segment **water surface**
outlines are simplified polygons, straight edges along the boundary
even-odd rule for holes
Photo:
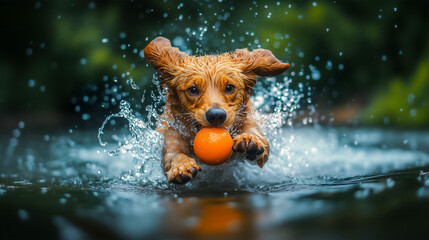
[[[95,131],[83,131],[22,134],[16,138],[17,144],[9,138],[3,137],[0,143],[3,154],[0,173],[0,232],[5,238],[30,237],[73,239],[105,239],[204,238],[209,237],[227,239],[280,239],[291,238],[314,239],[384,239],[391,238],[424,239],[428,237],[429,207],[429,136],[426,132],[373,129],[323,128],[309,127],[292,129],[282,128],[271,139],[273,149],[269,163],[262,169],[242,159],[232,159],[226,164],[215,167],[203,165],[203,170],[192,183],[179,187],[166,184],[158,159],[145,159],[145,166],[141,167],[141,156],[130,150],[112,157],[98,144]]]

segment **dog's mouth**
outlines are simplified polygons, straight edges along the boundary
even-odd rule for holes
[[[219,127],[217,128],[223,127],[223,123],[211,123],[213,124],[209,124],[208,127]]]
[[[196,121],[197,123],[195,125],[198,131],[202,129],[203,128],[209,127],[218,128],[227,128],[226,124],[226,120],[225,122],[214,122],[210,123],[204,119],[203,121],[199,121],[197,118]]]
[[[205,120],[203,123],[201,123],[198,121],[199,128],[200,126],[199,131],[202,128],[207,127],[220,128],[224,128],[226,129],[231,125],[228,119],[223,122],[213,122],[211,123]]]

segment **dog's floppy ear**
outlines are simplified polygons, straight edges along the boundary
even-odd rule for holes
[[[177,48],[171,46],[170,40],[163,37],[157,37],[146,46],[144,50],[144,54],[145,58],[149,61],[158,73],[161,83],[168,85],[168,83],[174,76],[175,70],[174,66],[179,65],[182,61],[186,54],[182,52]]]
[[[250,52],[246,49],[238,49],[233,53],[231,55],[234,60],[240,62],[238,63],[243,63],[243,73],[249,77],[249,86],[252,87],[256,82],[256,77],[269,77],[278,75],[289,69],[290,65],[291,64],[283,63],[280,61],[273,55],[271,51],[264,49],[257,49]]]

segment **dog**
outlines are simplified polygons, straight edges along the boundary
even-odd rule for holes
[[[244,155],[247,160],[256,162],[261,169],[268,160],[269,154],[269,142],[263,135],[258,127],[258,123],[252,116],[253,107],[250,99],[252,92],[251,92],[259,77],[269,77],[279,75],[288,69],[290,65],[280,61],[267,49],[257,49],[250,52],[246,49],[238,49],[232,53],[225,53],[218,55],[191,56],[172,46],[169,40],[163,37],[157,37],[144,48],[144,56],[156,70],[160,84],[166,88],[166,102],[161,117],[165,126],[156,129],[164,134],[164,144],[162,165],[169,183],[183,184],[193,179],[201,169],[193,157],[193,140],[197,132],[204,127],[223,127],[233,136],[233,152]]]

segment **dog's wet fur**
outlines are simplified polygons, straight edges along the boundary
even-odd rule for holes
[[[259,130],[258,124],[252,115],[251,91],[259,77],[266,77],[279,75],[288,69],[290,65],[279,61],[269,50],[259,49],[250,52],[246,49],[238,49],[234,52],[217,55],[192,56],[181,52],[178,48],[172,47],[168,39],[161,37],[156,37],[144,50],[145,58],[150,62],[157,72],[161,84],[167,88],[166,103],[162,117],[165,121],[165,128],[159,128],[164,134],[163,166],[169,183],[183,184],[193,179],[201,168],[191,156],[193,152],[192,142],[198,130],[204,127],[224,127],[233,137],[233,152],[245,155],[246,160],[255,161],[262,168],[268,160],[269,152],[269,143]]]

